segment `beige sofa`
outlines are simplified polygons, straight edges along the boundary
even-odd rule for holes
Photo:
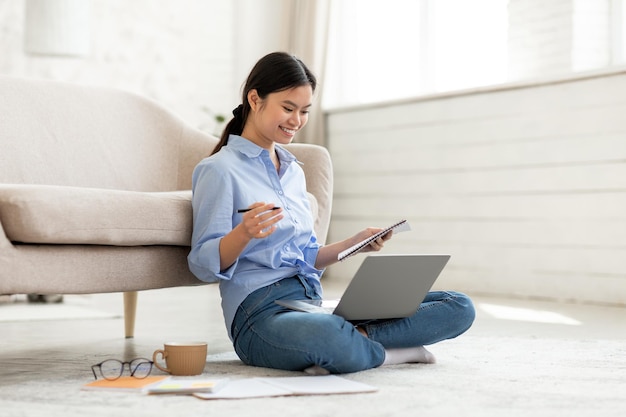
[[[139,290],[203,284],[188,271],[186,259],[189,249],[192,225],[191,200],[191,173],[196,164],[211,151],[217,140],[187,125],[167,110],[147,99],[119,90],[79,86],[71,84],[0,76],[0,294],[66,294],[124,292],[125,336],[133,337],[137,294]],[[333,182],[331,161],[325,147],[293,143],[289,148],[303,163],[320,241],[325,241],[330,218]]]

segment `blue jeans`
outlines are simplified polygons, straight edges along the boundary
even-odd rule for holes
[[[454,292],[430,292],[414,315],[408,318],[351,323],[336,315],[297,312],[278,305],[274,301],[278,299],[319,299],[320,297],[304,278],[296,276],[278,282],[251,293],[238,308],[233,322],[232,331],[234,348],[240,359],[248,365],[298,371],[317,365],[333,373],[351,373],[380,366],[385,358],[385,348],[401,348],[428,345],[458,336],[467,330],[473,322],[475,315],[473,304],[466,295]],[[365,337],[356,329],[356,325],[365,329],[369,337]]]

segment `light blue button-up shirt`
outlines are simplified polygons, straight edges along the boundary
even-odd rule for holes
[[[304,173],[295,157],[277,144],[276,151],[280,161],[280,169],[278,173],[267,150],[239,136],[231,135],[227,145],[216,154],[201,161],[195,169],[192,178],[193,233],[188,263],[191,271],[201,280],[207,282],[219,282],[226,327],[231,338],[231,326],[238,306],[252,292],[285,278],[300,274],[322,295],[320,280],[323,271],[314,267],[320,245],[317,241],[313,227],[314,223],[307,194]],[[237,213],[237,209],[246,208],[255,202],[273,203],[283,208],[284,218],[278,222],[276,231],[265,238],[252,240],[232,266],[221,272],[219,245],[221,238],[242,221],[242,214]]]

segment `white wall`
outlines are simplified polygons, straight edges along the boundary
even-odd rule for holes
[[[133,91],[154,99],[172,110],[192,125],[213,132],[215,126],[210,115],[201,109],[206,106],[215,112],[229,116],[239,99],[240,86],[254,62],[263,54],[282,47],[280,19],[282,15],[283,1],[260,0],[238,0],[234,1],[212,0],[84,0],[91,2],[91,53],[84,58],[69,58],[29,55],[23,51],[26,0],[0,1],[0,74],[67,81],[84,84],[108,86]]]
[[[384,249],[390,253],[449,253],[453,257],[436,286],[476,293],[501,294],[589,302],[626,304],[626,117],[626,97],[615,92],[626,91],[626,71],[560,82],[522,84],[335,111],[327,114],[330,149],[335,169],[335,191],[330,241],[344,238],[366,226],[384,226],[406,217],[414,230],[396,235]],[[337,279],[349,278],[361,261],[356,257],[328,269],[328,276]]]
[[[236,90],[239,94],[247,76],[257,59],[266,54],[278,50],[282,50],[286,47],[283,33],[286,5],[291,0],[234,0],[235,10],[230,29],[235,37],[235,50],[234,73],[236,81]]]

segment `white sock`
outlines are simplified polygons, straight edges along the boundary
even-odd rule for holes
[[[426,363],[431,364],[436,363],[436,359],[434,355],[422,346],[417,347],[408,348],[388,349],[385,350],[385,359],[382,365],[391,365],[407,363]]]
[[[317,365],[315,365],[305,369],[304,372],[310,375],[327,375],[331,373],[327,370]]]

